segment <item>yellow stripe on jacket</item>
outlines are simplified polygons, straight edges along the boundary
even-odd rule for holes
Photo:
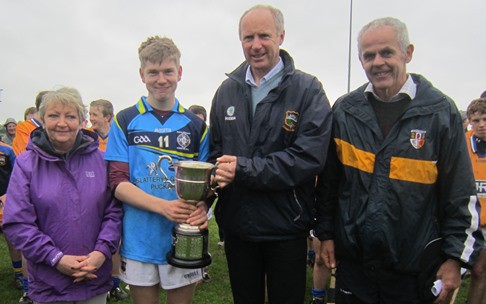
[[[389,177],[393,179],[424,184],[433,184],[437,181],[438,171],[436,161],[409,159],[411,158],[392,157],[391,160]],[[374,170],[375,156],[373,153],[359,149],[346,141],[339,139],[335,139],[339,159],[343,164],[371,174]]]

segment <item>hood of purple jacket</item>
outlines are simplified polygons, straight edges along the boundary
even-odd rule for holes
[[[64,159],[68,159],[77,153],[90,153],[99,147],[98,136],[95,132],[85,129],[81,129],[77,136],[74,144],[72,149],[68,153],[62,154],[57,152],[52,145],[48,138],[47,133],[41,126],[31,132],[29,140],[27,145],[26,150],[31,150],[36,151],[40,157],[42,157],[47,160],[54,160],[60,158]]]

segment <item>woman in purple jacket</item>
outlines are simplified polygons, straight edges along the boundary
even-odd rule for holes
[[[44,125],[31,133],[27,151],[18,156],[15,165],[7,192],[7,200],[5,207],[3,230],[14,246],[22,252],[28,261],[29,279],[29,296],[36,304],[48,303],[71,302],[87,304],[95,304],[106,303],[106,294],[111,288],[111,256],[116,250],[119,242],[122,212],[121,205],[113,199],[107,184],[107,171],[103,152],[98,149],[97,135],[92,132],[82,129],[84,119],[84,106],[77,91],[68,87],[45,94],[39,112]]]

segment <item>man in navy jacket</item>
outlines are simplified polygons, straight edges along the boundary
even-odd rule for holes
[[[215,94],[211,110],[211,150],[210,159],[219,163],[215,178],[220,187],[219,198],[215,210],[216,218],[225,235],[225,247],[233,295],[235,303],[263,303],[266,277],[269,301],[273,303],[303,303],[305,293],[306,261],[306,241],[313,219],[315,176],[323,169],[329,142],[332,117],[330,106],[321,84],[317,78],[295,69],[292,58],[286,51],[280,49],[285,35],[282,13],[274,7],[258,5],[244,13],[240,20],[239,34],[246,60],[225,80]]]

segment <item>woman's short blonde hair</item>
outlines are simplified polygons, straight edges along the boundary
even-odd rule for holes
[[[84,104],[83,104],[81,96],[77,90],[73,88],[63,87],[55,91],[49,91],[43,95],[41,104],[39,108],[39,115],[43,122],[47,107],[52,104],[58,104],[58,103],[74,107],[77,111],[81,125],[85,121],[86,108]]]

